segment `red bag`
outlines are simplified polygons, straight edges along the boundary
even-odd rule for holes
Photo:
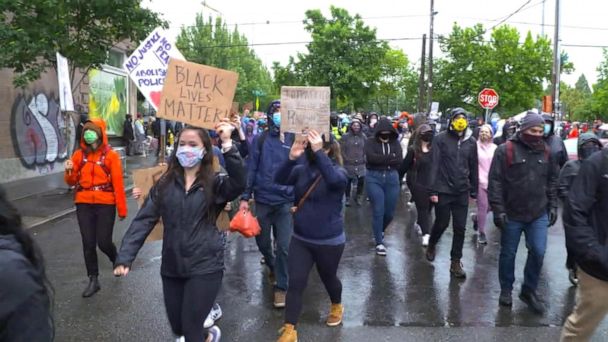
[[[237,213],[233,218],[230,223],[230,231],[234,232],[238,232],[247,238],[253,237],[259,235],[261,231],[261,229],[257,220],[251,213],[249,210],[242,210]]]

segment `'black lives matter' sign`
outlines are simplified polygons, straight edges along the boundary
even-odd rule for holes
[[[167,71],[157,116],[165,119],[183,122],[195,126],[211,129],[223,118],[230,117],[231,110],[238,80],[238,74],[234,72],[171,58]]]

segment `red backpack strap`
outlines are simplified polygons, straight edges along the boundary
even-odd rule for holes
[[[507,168],[508,168],[512,165],[514,156],[514,145],[512,141],[511,140],[507,140],[506,143],[506,156]]]

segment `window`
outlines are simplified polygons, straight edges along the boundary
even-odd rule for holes
[[[124,53],[118,51],[112,50],[110,50],[108,54],[108,58],[106,64],[117,68],[122,69],[125,57]]]

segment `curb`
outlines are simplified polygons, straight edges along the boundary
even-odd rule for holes
[[[47,223],[68,215],[73,213],[77,210],[76,209],[75,207],[72,207],[53,214],[32,223],[23,227],[26,229],[31,229]],[[129,185],[125,187],[125,192],[132,190],[134,187],[134,185]]]

